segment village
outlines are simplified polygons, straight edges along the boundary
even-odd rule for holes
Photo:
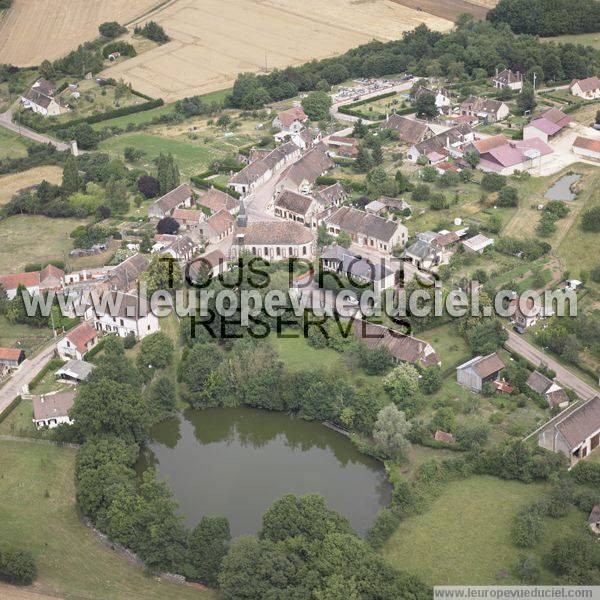
[[[499,575],[492,555],[478,583],[556,583],[561,572],[541,556],[564,533],[584,532],[596,543],[600,529],[600,497],[593,491],[600,463],[600,357],[598,350],[600,285],[598,192],[600,181],[600,74],[550,81],[532,67],[525,72],[504,63],[460,78],[410,67],[376,76],[333,76],[307,90],[263,99],[240,74],[234,88],[164,103],[111,76],[136,56],[130,44],[143,56],[165,43],[122,32],[106,47],[100,67],[80,76],[61,75],[56,65],[0,78],[0,105],[6,81],[13,90],[0,121],[0,444],[17,439],[84,448],[102,429],[82,433],[82,423],[109,422],[105,408],[141,420],[138,408],[119,409],[119,391],[109,391],[107,370],[145,402],[153,427],[185,411],[256,409],[281,412],[322,423],[392,471],[390,509],[366,536],[376,552],[395,566],[405,562],[431,585],[435,578],[429,566],[416,565],[400,537],[438,510],[428,506],[439,495],[425,486],[428,464],[435,482],[455,490],[483,477],[484,493],[503,498],[495,479],[527,488],[509,517],[512,537],[533,498],[540,504],[538,542],[506,541],[506,575]],[[272,289],[285,292],[287,321],[265,318],[267,333],[256,337],[222,314],[215,319],[213,340],[192,316],[154,314],[150,303],[154,293],[205,288],[237,294],[255,288],[263,300]],[[360,312],[361,293],[367,291],[385,306],[435,288],[445,300],[457,290],[484,305],[483,316],[420,315],[412,305],[407,315],[371,317]],[[47,316],[24,314],[29,300],[59,297]],[[403,481],[428,507],[422,511],[400,506]],[[120,431],[142,449],[151,437],[139,423]],[[511,317],[498,316],[491,309],[502,292]],[[524,574],[526,558],[542,565],[530,582]],[[268,280],[254,288],[251,265],[258,265]],[[556,314],[562,301],[577,305],[577,315]],[[88,515],[101,532],[108,519],[102,511]],[[179,563],[163,561],[159,573],[181,573]],[[517,477],[509,453],[521,453],[524,466]],[[347,295],[344,311],[332,304],[330,293]],[[565,508],[556,519],[548,508],[559,497]],[[127,549],[131,544],[112,530],[104,533]],[[184,579],[217,585],[189,570]],[[133,546],[138,562],[145,562],[144,549]],[[552,293],[555,303],[549,306],[538,299]],[[292,315],[291,307],[303,302],[303,314]],[[335,317],[315,317],[325,307]]]

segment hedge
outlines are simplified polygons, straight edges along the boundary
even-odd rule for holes
[[[211,187],[228,194],[234,198],[238,199],[242,196],[238,192],[225,186],[215,182],[207,180],[199,176],[193,176],[189,178],[195,186],[204,189],[208,189]]]
[[[43,367],[31,381],[29,385],[29,389],[32,390],[38,385],[48,372],[52,370],[56,370],[61,367],[66,362],[59,358],[53,358]]]

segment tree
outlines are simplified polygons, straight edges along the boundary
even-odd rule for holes
[[[439,112],[436,103],[435,94],[424,92],[419,94],[415,102],[415,109],[418,117],[429,119],[432,119],[438,116]]]
[[[198,524],[191,533],[188,540],[188,552],[190,561],[194,570],[193,577],[206,585],[213,587],[217,585],[223,559],[227,553],[231,538],[229,522],[225,517],[213,517],[203,516]]]
[[[341,231],[337,238],[337,243],[341,246],[345,248],[349,248],[352,243],[352,240],[349,234],[345,231]]]
[[[315,91],[308,94],[302,101],[302,107],[309,118],[313,121],[325,120],[329,118],[329,110],[332,104],[331,97],[326,92],[320,91]]]
[[[161,369],[165,368],[171,364],[173,357],[173,343],[169,337],[163,331],[158,331],[143,338],[140,345],[140,350],[137,356],[137,364],[140,369]]]
[[[471,168],[475,169],[480,162],[480,157],[479,153],[473,150],[469,150],[465,152],[463,157],[471,167]]]
[[[517,189],[511,186],[504,186],[500,191],[498,196],[497,205],[501,207],[517,207],[519,202],[518,194]]]
[[[8,305],[9,300],[8,299],[8,295],[4,287],[0,282],[0,315],[6,314],[5,313],[6,309]]]
[[[368,132],[367,126],[363,123],[362,119],[358,119],[355,123],[352,136],[356,138],[362,138],[366,136]]]
[[[380,410],[373,430],[373,437],[379,448],[392,458],[397,458],[408,446],[407,436],[410,430],[410,426],[406,419],[405,414],[397,408],[393,403]]]
[[[178,233],[180,227],[179,222],[170,216],[167,216],[158,221],[156,228],[158,233],[163,234],[173,235]]]
[[[111,178],[106,185],[106,196],[108,199],[110,208],[113,214],[118,215],[124,215],[129,209],[129,193],[126,185],[124,181]]]
[[[434,365],[426,368],[422,373],[421,378],[419,381],[419,388],[426,394],[432,394],[439,390],[442,384],[441,371],[438,366]]]
[[[182,272],[181,267],[178,262],[168,255],[154,255],[151,260],[145,278],[148,288],[148,298],[151,298],[154,293],[160,290],[171,290],[180,287],[182,283]]]
[[[359,146],[356,158],[354,165],[355,170],[360,173],[364,173],[368,172],[371,168],[373,163],[371,157],[370,153],[367,147],[363,144],[359,145]]]
[[[227,128],[231,123],[232,120],[230,115],[226,114],[222,115],[218,118],[216,123],[217,127],[219,127],[223,129],[227,129]]]
[[[520,555],[517,561],[512,567],[512,571],[517,579],[524,585],[535,585],[539,580],[541,571],[538,559],[535,555]]]
[[[80,149],[91,150],[96,148],[101,136],[93,129],[89,123],[80,123],[67,130],[70,138],[76,140]]]
[[[78,191],[81,187],[81,181],[79,175],[79,171],[77,158],[71,155],[67,159],[63,168],[62,183],[61,188],[66,195],[72,194]]]
[[[170,40],[169,36],[165,33],[164,28],[154,21],[149,21],[142,27],[137,26],[133,29],[135,34],[140,35],[158,43],[159,44],[164,44]]]
[[[158,195],[160,190],[159,183],[157,179],[149,175],[142,175],[139,179],[137,185],[140,192],[146,199],[154,198]]]
[[[127,29],[114,20],[109,22],[105,22],[99,25],[98,27],[100,35],[106,38],[112,39],[118,36],[127,32]]]
[[[413,190],[411,196],[413,201],[419,202],[423,202],[429,200],[431,196],[431,188],[426,184],[417,184]]]
[[[393,357],[389,350],[386,346],[376,346],[373,348],[369,348],[365,346],[361,348],[360,356],[361,360],[361,365],[366,372],[371,375],[376,375],[381,374],[388,370],[393,365],[394,361]]]
[[[422,180],[428,183],[432,183],[436,182],[438,178],[438,174],[437,170],[434,166],[429,165],[422,167],[420,174]]]
[[[430,200],[430,206],[432,210],[444,210],[449,208],[449,204],[444,194],[440,193],[436,193],[431,195]]]
[[[378,142],[373,145],[372,151],[372,160],[374,165],[381,165],[384,160],[383,150],[381,144]]]
[[[53,80],[56,76],[56,71],[52,63],[48,60],[43,60],[39,67],[39,72],[41,76],[48,80]]]
[[[481,182],[481,187],[485,190],[490,192],[499,191],[506,185],[507,181],[505,176],[496,173],[490,172],[483,175]]]
[[[408,413],[414,415],[417,411],[417,405],[420,398],[419,374],[415,367],[408,363],[402,363],[396,367],[384,378],[383,382],[384,388],[390,395],[395,404]]]
[[[157,170],[157,177],[159,184],[159,190],[161,195],[165,194],[179,186],[180,182],[180,176],[178,168],[171,154],[165,155],[161,153],[156,160]]]
[[[8,550],[0,552],[0,579],[15,585],[29,585],[34,582],[37,576],[37,569],[34,557],[30,551],[26,550]]]
[[[518,107],[522,113],[531,112],[533,111],[537,104],[533,87],[530,83],[525,83],[521,92],[518,96],[516,101]]]
[[[597,233],[600,232],[600,206],[597,206],[583,212],[581,222],[581,227],[584,231]]]

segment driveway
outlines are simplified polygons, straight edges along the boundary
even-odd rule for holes
[[[70,150],[70,145],[53,139],[47,136],[38,133],[26,127],[13,122],[12,121],[12,113],[10,110],[0,114],[0,126],[12,131],[39,143],[46,144],[52,144],[57,150],[62,151]]]
[[[47,347],[34,357],[27,359],[15,370],[10,378],[0,389],[0,414],[2,414],[14,399],[21,394],[23,386],[28,385],[50,360],[54,353],[56,346],[56,341],[54,341]]]
[[[538,367],[542,363],[555,372],[557,381],[567,387],[575,391],[584,400],[600,395],[600,393],[597,389],[586,383],[579,378],[541,350],[535,346],[526,341],[523,337],[508,328],[507,330],[509,337],[506,343],[506,347],[522,356]]]

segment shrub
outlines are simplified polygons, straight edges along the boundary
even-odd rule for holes
[[[579,484],[585,485],[588,484],[596,487],[600,487],[600,464],[587,461],[580,461],[570,472],[571,477]]]
[[[401,519],[397,512],[389,508],[383,508],[378,514],[367,534],[367,541],[376,550],[380,549],[397,529]]]
[[[37,573],[37,569],[35,561],[31,552],[24,550],[9,550],[0,553],[0,578],[9,583],[17,585],[29,585],[36,579]]]
[[[123,34],[127,32],[126,28],[115,21],[105,22],[98,26],[99,32],[103,37],[111,39]]]
[[[534,504],[523,508],[519,511],[516,517],[511,530],[511,539],[516,546],[523,548],[529,548],[534,546],[540,541],[543,530],[543,523],[539,505]]]

